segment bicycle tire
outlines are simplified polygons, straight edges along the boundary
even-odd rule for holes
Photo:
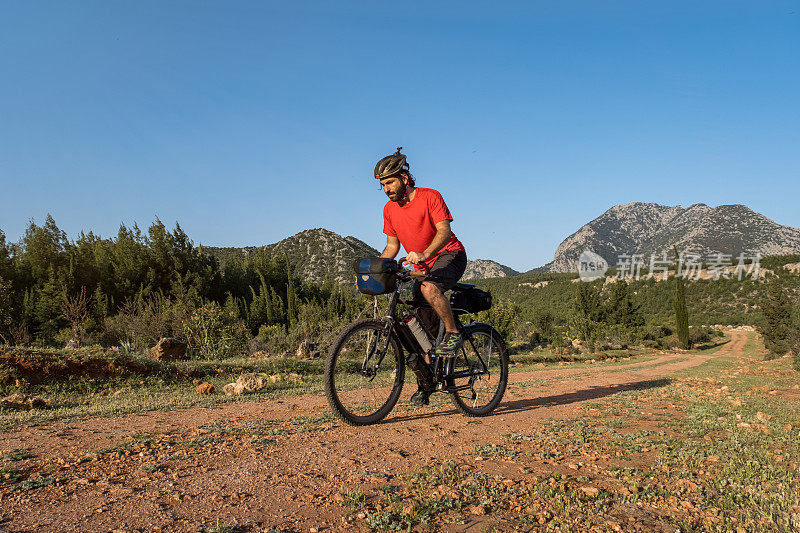
[[[362,426],[376,423],[383,419],[394,407],[400,396],[405,376],[405,365],[401,347],[393,332],[389,329],[387,349],[378,369],[372,373],[373,365],[377,362],[381,348],[386,343],[387,325],[385,320],[367,318],[359,320],[349,325],[335,340],[326,361],[324,376],[325,393],[329,404],[335,415],[348,424],[355,426]],[[369,361],[365,369],[364,361]]]
[[[457,409],[465,415],[475,417],[486,416],[492,413],[502,400],[508,381],[508,353],[502,336],[491,325],[480,323],[464,325],[464,341],[454,360],[452,374],[446,378],[452,401]],[[478,350],[482,353],[484,361],[488,367],[488,373],[477,375],[474,371],[483,371],[483,366],[477,358]]]

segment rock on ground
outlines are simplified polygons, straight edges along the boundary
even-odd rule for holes
[[[236,382],[230,383],[223,387],[223,391],[227,396],[239,395],[248,392],[253,392],[261,390],[266,387],[268,383],[276,383],[283,380],[283,377],[279,374],[268,376],[260,374],[241,374]],[[290,374],[285,378],[289,381],[302,382],[302,377],[297,374]]]
[[[185,342],[171,338],[162,338],[156,345],[147,351],[147,356],[151,359],[158,361],[173,361],[186,359],[186,353],[187,345]]]
[[[243,384],[237,382],[233,383],[229,383],[223,387],[223,393],[228,396],[239,395],[245,392],[246,390]]]
[[[22,410],[27,410],[44,407],[49,404],[49,400],[38,396],[33,396],[20,393],[15,393],[0,399],[0,406],[11,409]]]
[[[318,344],[307,340],[305,340],[300,343],[296,352],[296,356],[302,358],[315,358],[320,357],[320,353],[318,348]]]
[[[250,392],[260,390],[264,388],[268,383],[268,379],[260,375],[256,374],[241,374],[236,382],[243,385],[246,390]]]
[[[206,395],[215,393],[216,390],[213,384],[206,382],[204,382],[199,384],[196,388],[196,394]]]

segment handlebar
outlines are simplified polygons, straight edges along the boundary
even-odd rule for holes
[[[423,277],[427,276],[430,272],[429,267],[424,263],[419,263],[422,267],[422,272],[414,270],[405,272],[410,276],[417,277]],[[404,263],[412,264],[407,262],[406,257],[402,257],[398,263],[398,267],[402,269]]]

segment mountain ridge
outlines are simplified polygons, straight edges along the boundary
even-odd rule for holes
[[[324,228],[315,228],[302,231],[275,243],[261,246],[229,247],[217,247],[205,246],[201,247],[217,258],[222,265],[231,257],[238,254],[246,256],[258,250],[271,257],[277,255],[280,260],[285,254],[294,273],[316,284],[330,279],[338,283],[352,283],[354,278],[352,264],[355,259],[380,255],[379,251],[354,236],[342,236]],[[504,277],[520,274],[516,271],[495,261],[478,259],[469,261],[462,279],[481,279],[489,277]]]
[[[800,229],[779,224],[741,204],[727,204],[711,207],[704,203],[695,203],[685,208],[680,205],[668,206],[650,202],[633,202],[613,206],[575,231],[560,243],[551,262],[525,272],[577,272],[576,261],[584,249],[600,254],[613,268],[620,254],[642,254],[646,264],[653,253],[659,258],[664,252],[671,258],[673,245],[681,252],[705,256],[716,253],[730,254],[735,258],[742,252],[749,258],[759,252],[763,256],[800,252]],[[286,255],[294,272],[301,277],[317,283],[329,279],[341,283],[350,283],[353,277],[352,262],[357,258],[380,255],[380,251],[353,236],[341,236],[322,227],[302,231],[275,243],[262,246],[230,247],[204,247],[222,263],[233,254],[248,254],[261,249],[269,255]],[[521,273],[492,259],[469,260],[463,279],[470,280],[515,276]]]
[[[222,265],[231,256],[237,254],[246,256],[256,251],[260,251],[270,257],[285,255],[294,273],[302,278],[315,283],[320,283],[328,279],[338,283],[352,282],[353,276],[352,263],[356,258],[379,255],[377,250],[352,235],[344,237],[324,228],[315,228],[302,231],[275,243],[261,246],[229,247],[218,247],[202,246],[218,259]]]
[[[634,202],[614,206],[567,237],[557,248],[553,260],[530,272],[575,272],[577,258],[585,249],[597,253],[613,266],[621,254],[643,254],[647,263],[651,254],[658,256],[666,252],[670,257],[674,245],[682,252],[704,256],[719,253],[735,256],[742,253],[749,257],[759,253],[763,256],[800,252],[800,229],[781,225],[741,204],[726,204],[711,208],[703,203],[692,204],[687,208],[640,202]]]

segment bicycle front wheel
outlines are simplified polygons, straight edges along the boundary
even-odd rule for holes
[[[401,349],[389,323],[376,319],[362,319],[348,326],[335,341],[327,358],[324,377],[326,397],[331,408],[337,416],[350,425],[360,426],[376,423],[385,417],[399,400],[403,384],[405,368]]]
[[[507,385],[508,375],[508,356],[502,336],[493,328],[485,323],[467,324],[464,329],[464,341],[455,358],[452,372],[446,382],[454,404],[463,413],[469,416],[485,416],[491,413],[501,401]]]

